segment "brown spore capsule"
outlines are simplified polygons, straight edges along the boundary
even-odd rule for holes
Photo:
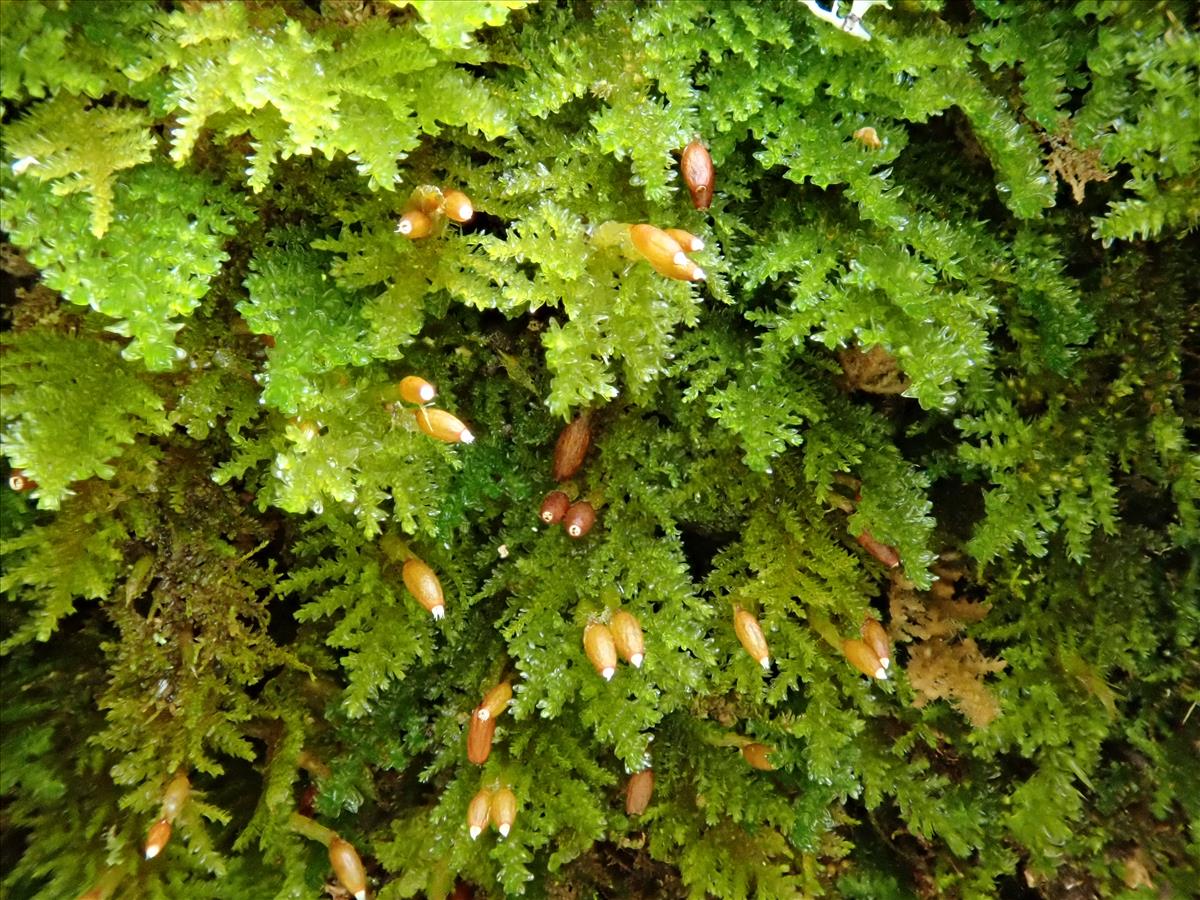
[[[743,746],[741,751],[744,758],[751,767],[764,771],[772,771],[776,767],[769,761],[769,755],[773,752],[771,748],[761,743],[750,743]]]
[[[644,814],[652,797],[654,785],[654,772],[650,769],[645,769],[631,776],[626,789],[626,813],[631,816]]]
[[[552,471],[552,477],[559,482],[572,478],[582,466],[591,443],[590,415],[584,412],[566,426],[560,434],[555,447]]]
[[[886,631],[876,619],[869,617],[864,620],[860,633],[863,640],[871,650],[875,653],[884,669],[890,668],[891,654],[890,642]]]
[[[402,574],[403,580],[407,588],[424,608],[431,613],[434,619],[442,619],[445,614],[444,594],[438,578],[432,568],[416,557],[410,557],[403,565]]]
[[[496,721],[494,717],[480,718],[477,709],[471,717],[467,735],[467,757],[470,762],[477,765],[483,765],[489,757],[495,730]]]
[[[900,565],[900,559],[895,548],[877,541],[868,531],[864,530],[856,539],[858,543],[883,565],[889,568],[894,568]]]
[[[507,837],[515,821],[517,810],[516,798],[514,794],[509,788],[505,787],[495,792],[492,796],[490,810],[492,824],[496,827],[502,837]]]
[[[449,412],[436,408],[420,408],[414,411],[419,428],[430,437],[449,443],[463,442],[470,445],[474,440],[474,436],[463,422]]]
[[[164,792],[161,812],[164,819],[173,822],[186,802],[190,792],[190,781],[185,773],[179,772],[169,783]]]
[[[855,639],[843,640],[843,652],[852,665],[861,672],[869,677],[882,680],[887,680],[887,671],[875,651],[862,640]]]
[[[470,838],[475,841],[489,823],[492,795],[491,791],[484,789],[478,792],[472,799],[468,807],[467,820]]]
[[[612,679],[615,672],[617,661],[617,654],[615,642],[610,629],[602,623],[593,622],[588,624],[584,629],[583,640],[586,655],[599,675],[607,681]]]
[[[768,645],[759,622],[753,615],[738,605],[734,611],[734,624],[735,632],[740,642],[749,655],[753,658],[765,669],[770,669],[770,657]]]
[[[641,666],[644,658],[644,641],[643,632],[639,621],[635,616],[624,610],[620,610],[612,615],[609,627],[614,639],[616,648],[622,659],[637,668]]]
[[[171,822],[162,817],[152,825],[147,834],[147,839],[144,846],[144,857],[148,860],[155,858],[159,854],[169,841],[172,830]]]
[[[540,508],[539,515],[543,522],[550,525],[557,524],[562,520],[570,505],[570,501],[567,495],[560,491],[552,491],[546,495]]]
[[[424,238],[431,234],[433,229],[433,223],[429,216],[417,208],[403,214],[396,228],[396,232],[412,240]]]
[[[441,208],[445,215],[454,222],[461,224],[467,223],[473,218],[474,212],[473,204],[466,194],[458,190],[449,190],[444,193]]]
[[[332,868],[343,888],[358,900],[365,900],[367,895],[365,868],[354,846],[340,837],[334,837],[329,846],[329,856]]]
[[[477,710],[476,715],[484,719],[493,718],[503,713],[514,695],[510,682],[504,681],[495,686],[484,698],[483,702]]]
[[[714,190],[715,172],[711,157],[705,145],[700,140],[694,140],[686,146],[682,154],[680,166],[682,175],[696,209],[708,209],[711,205]]]
[[[591,504],[586,501],[578,501],[570,506],[562,520],[562,524],[570,537],[577,539],[586,535],[594,525],[596,514]]]
[[[399,391],[403,400],[409,403],[420,405],[432,401],[436,395],[436,388],[430,383],[419,376],[411,375],[402,379],[399,383]]]

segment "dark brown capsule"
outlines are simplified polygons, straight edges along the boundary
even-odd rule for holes
[[[651,799],[654,785],[654,775],[652,769],[646,769],[631,776],[627,785],[626,796],[626,814],[631,815],[640,815],[644,813]]]
[[[586,535],[594,525],[596,514],[591,504],[586,501],[579,501],[569,507],[562,520],[562,524],[570,537],[577,539]]]
[[[857,538],[857,542],[882,564],[889,568],[894,568],[900,565],[900,559],[895,548],[877,541],[868,531],[864,530]]]
[[[570,505],[570,501],[567,495],[560,491],[551,491],[543,500],[539,514],[543,522],[550,525],[557,524],[562,520]]]
[[[711,205],[714,187],[715,173],[710,154],[704,144],[698,140],[694,140],[684,149],[681,159],[681,173],[691,195],[694,206],[698,209],[708,209]]]
[[[552,477],[557,481],[564,481],[574,476],[582,466],[591,442],[590,416],[584,412],[568,425],[560,434],[555,447]]]

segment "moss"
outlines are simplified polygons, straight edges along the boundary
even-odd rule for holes
[[[1196,259],[1200,26],[1184,0],[1088,0],[1069,6],[898,0],[842,30],[849,3],[528,2],[524,0],[104,3],[34,0],[0,5],[6,49],[1,64],[5,293],[0,447],[23,490],[1,489],[4,885],[13,897],[316,897],[334,881],[325,844],[335,833],[356,847],[379,896],[711,896],[982,897],[1013,894],[1184,895],[1197,880],[1200,597]],[[646,659],[601,680],[584,655],[583,628],[620,608],[640,619]],[[696,234],[703,281],[664,277],[636,251],[625,226],[643,221]],[[437,385],[436,405],[467,423],[474,442],[446,444],[427,435],[395,386],[411,373]],[[884,621],[895,644],[889,679],[867,681],[842,654],[868,614]],[[464,816],[473,795],[504,784],[518,797],[512,834],[469,839]],[[482,767],[465,759],[471,713],[502,678],[516,688]],[[586,409],[594,438],[582,469],[560,485],[550,477],[556,434]],[[678,152],[699,137],[717,168],[712,208],[696,210],[678,172]],[[552,488],[593,505],[598,522],[579,540],[537,518]],[[192,783],[163,853],[146,861],[141,847],[178,770]],[[447,615],[435,621],[405,588],[401,564],[411,553],[438,573]],[[745,654],[732,627],[735,604],[762,622],[771,668]],[[654,768],[654,796],[641,816],[623,812],[628,773]],[[460,225],[434,207],[444,189],[465,191],[477,212]],[[428,237],[397,234],[400,216],[434,197]],[[751,769],[738,749],[765,744],[773,770]]]

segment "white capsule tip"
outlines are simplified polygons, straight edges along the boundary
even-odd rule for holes
[[[881,666],[881,667],[876,670],[875,674],[875,678],[882,680],[887,680],[887,670]]]
[[[367,890],[363,889],[355,892],[354,897],[358,900],[366,900],[367,894]]]
[[[769,670],[771,663],[769,656],[764,656],[760,661],[761,666],[765,670]]]
[[[154,845],[146,847],[145,852],[145,858],[148,860],[155,858],[159,854],[161,847]]]
[[[705,249],[705,244],[701,239],[697,238],[693,238],[691,244],[691,248],[692,252],[697,252],[701,251]]]
[[[465,222],[472,218],[473,214],[473,209],[471,205],[467,203],[462,203],[458,208],[457,215],[459,219]]]
[[[695,267],[692,280],[701,281],[706,280],[706,274],[702,268]]]
[[[490,717],[490,711],[486,708],[481,708],[476,712],[476,717],[481,721],[487,721]]]
[[[688,260],[684,252],[682,250],[673,255],[673,263],[677,266],[682,267],[688,265]]]
[[[636,653],[631,655],[630,660],[630,664],[639,669],[643,661],[644,657],[642,653]]]
[[[440,620],[444,619],[445,613],[445,607],[441,605],[434,607],[431,611],[432,617],[436,620]]]
[[[615,667],[605,667],[600,673],[603,678],[607,681],[611,680],[615,673]]]
[[[476,437],[467,429],[463,429],[459,437],[460,442],[467,444],[473,443]]]
[[[890,669],[890,658],[882,657],[880,660],[881,666],[885,669]]]
[[[511,825],[506,823],[500,825],[498,829],[501,837],[507,837],[511,829]]]
[[[568,532],[570,536],[574,537],[578,537],[582,534],[582,529],[577,525],[572,525],[568,527]]]
[[[482,830],[479,826],[474,826],[470,826],[469,831],[471,840],[476,840],[480,834]]]
[[[433,386],[428,384],[425,384],[420,387],[418,391],[419,396],[423,402],[428,402],[434,399],[436,392]]]
[[[400,221],[395,232],[406,235],[412,232],[413,227],[411,221],[405,219]]]

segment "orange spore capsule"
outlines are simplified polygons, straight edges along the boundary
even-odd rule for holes
[[[172,829],[171,822],[164,818],[155,822],[148,831],[147,838],[144,848],[144,856],[147,860],[155,858],[162,850],[169,841]]]
[[[689,263],[681,245],[666,232],[652,225],[646,224],[637,224],[630,227],[630,237],[635,247],[650,263],[655,270],[667,277],[678,278],[678,272]]]
[[[483,765],[489,757],[495,730],[496,721],[494,717],[482,718],[478,716],[478,707],[471,717],[467,735],[467,755],[470,762],[477,765]]]
[[[329,856],[332,868],[343,888],[358,900],[365,900],[367,895],[365,869],[359,856],[353,845],[339,837],[334,837],[329,846]]]
[[[552,477],[557,481],[564,481],[574,476],[582,466],[591,443],[590,415],[584,412],[566,426],[560,434],[555,446],[552,473]]]
[[[403,564],[402,577],[405,585],[422,606],[430,612],[434,619],[442,619],[445,614],[444,596],[440,581],[432,568],[416,557],[411,557]]]
[[[430,383],[419,376],[411,375],[400,380],[398,388],[402,399],[409,403],[420,405],[432,401],[436,395],[436,388]]]
[[[683,179],[687,186],[696,209],[708,209],[711,205],[714,187],[715,173],[710,154],[704,144],[698,140],[694,140],[686,146],[682,154],[680,166]]]
[[[627,785],[626,794],[626,804],[625,808],[628,815],[640,815],[644,813],[651,799],[654,785],[654,772],[650,769],[645,769],[631,776]]]
[[[754,616],[740,606],[736,606],[734,612],[734,624],[735,632],[740,642],[750,656],[756,660],[765,670],[770,668],[770,656],[768,646],[760,624]]]
[[[547,524],[557,524],[562,520],[570,505],[570,501],[567,495],[560,491],[553,491],[546,495],[540,508],[539,515],[542,521]]]
[[[876,540],[868,531],[864,530],[856,539],[858,543],[868,551],[871,555],[888,568],[894,568],[900,565],[900,559],[895,549]]]
[[[776,768],[769,760],[769,754],[773,752],[769,747],[760,743],[751,743],[743,746],[741,751],[744,758],[749,765],[756,769],[764,771],[771,771]]]
[[[487,826],[489,821],[492,798],[492,793],[486,789],[482,789],[470,801],[467,814],[467,822],[471,839],[475,840]]]
[[[610,629],[602,623],[588,623],[584,631],[583,640],[586,655],[599,675],[607,681],[612,679],[615,672],[617,661],[617,654],[615,642]]]
[[[855,639],[843,640],[843,652],[852,665],[861,672],[869,677],[883,680],[887,680],[887,671],[877,654],[862,640]]]
[[[640,623],[635,616],[624,610],[619,610],[612,616],[609,627],[614,639],[616,648],[621,657],[636,668],[640,667],[644,658],[644,638]]]
[[[507,837],[515,821],[516,813],[516,798],[514,794],[509,788],[505,787],[495,792],[491,800],[490,812],[492,824],[496,827],[502,837]]]
[[[477,716],[483,719],[493,718],[502,714],[507,707],[513,696],[512,686],[509,682],[505,681],[495,686],[484,698],[483,702],[476,712]]]
[[[421,408],[414,411],[419,428],[426,434],[436,439],[449,443],[461,442],[468,444],[474,442],[474,436],[462,421],[447,411],[435,408]]]
[[[594,524],[596,517],[594,509],[588,501],[579,501],[570,506],[562,520],[562,524],[570,537],[577,539],[586,535],[591,529]]]
[[[861,627],[860,634],[865,644],[875,653],[884,669],[890,668],[891,657],[890,642],[886,631],[876,619],[868,616]]]
[[[441,207],[445,215],[454,222],[462,224],[470,221],[474,214],[473,204],[467,195],[461,191],[451,190],[444,193]]]
[[[669,228],[664,231],[677,242],[685,253],[695,253],[703,250],[705,246],[704,242],[699,238],[684,230],[675,228]]]
[[[432,232],[433,223],[429,216],[417,208],[404,213],[398,223],[396,232],[412,240],[425,238]]]

